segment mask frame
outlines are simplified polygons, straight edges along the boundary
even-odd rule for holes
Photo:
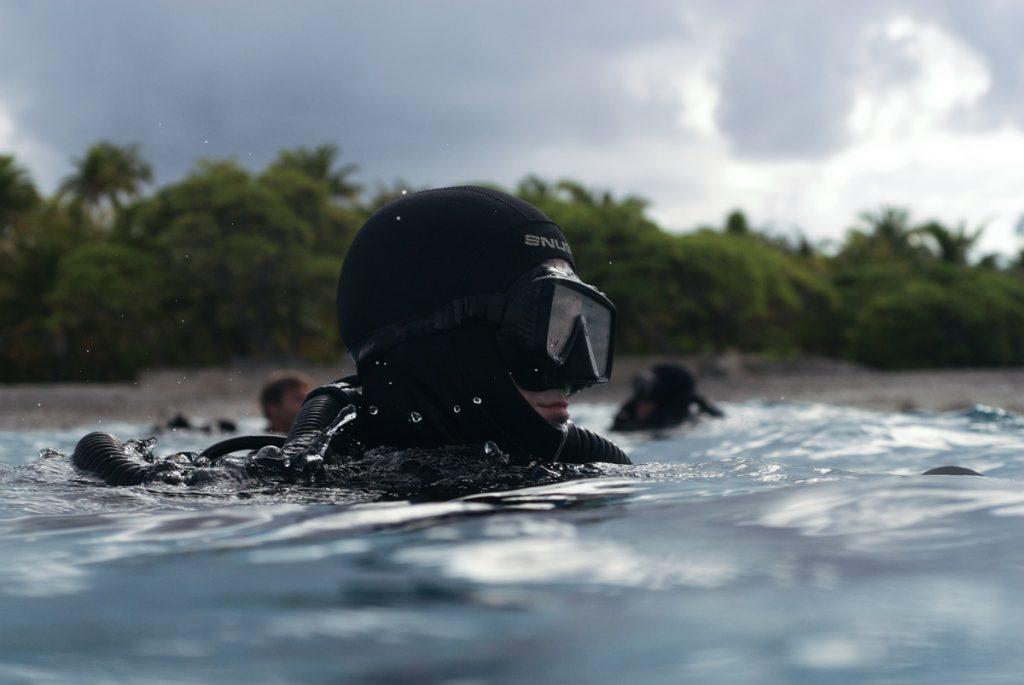
[[[513,289],[499,325],[497,336],[500,352],[513,378],[520,387],[534,391],[561,388],[571,393],[592,385],[605,383],[610,379],[614,356],[615,307],[607,297],[595,288],[578,280],[553,276],[545,276]],[[573,316],[572,307],[578,309]]]

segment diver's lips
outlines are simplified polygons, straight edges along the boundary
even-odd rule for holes
[[[549,420],[556,420],[562,422],[567,421],[569,417],[569,413],[568,409],[569,403],[565,400],[558,400],[536,405],[536,410],[545,418]]]
[[[550,400],[537,403],[536,406],[539,408],[549,409],[550,408],[567,409],[569,405],[569,401],[566,399],[558,399],[556,400]]]

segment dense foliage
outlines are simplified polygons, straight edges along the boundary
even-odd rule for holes
[[[296,357],[324,361],[341,356],[333,303],[337,273],[354,232],[374,209],[402,192],[400,184],[367,194],[352,180],[353,166],[339,166],[335,147],[287,150],[259,174],[230,161],[203,161],[183,180],[146,193],[153,173],[136,148],[103,142],[87,151],[53,197],[42,198],[24,169],[12,157],[0,155],[0,380],[74,380],[124,378],[152,366],[215,364],[238,358]],[[619,350],[630,352],[717,352],[733,349],[779,355],[810,353],[846,358],[885,368],[1024,365],[1024,276],[1017,265],[1002,266],[991,256],[971,265],[968,256],[981,231],[932,221],[915,226],[905,210],[890,208],[861,216],[835,254],[827,256],[802,239],[796,242],[752,229],[742,212],[731,212],[720,229],[706,227],[684,234],[667,233],[650,218],[644,200],[596,193],[573,182],[550,183],[531,177],[512,190],[540,207],[564,228],[585,279],[602,287],[619,306]]]

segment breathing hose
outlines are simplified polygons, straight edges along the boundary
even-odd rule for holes
[[[582,463],[601,462],[617,464],[631,464],[629,457],[615,444],[603,437],[573,424],[569,426],[565,442],[557,459],[559,461],[569,463]]]
[[[281,447],[285,441],[284,437],[277,435],[248,435],[230,438],[211,445],[202,451],[199,455],[212,459],[243,450],[258,450],[266,446],[274,446]]]
[[[110,433],[94,432],[86,435],[78,442],[72,457],[72,462],[77,468],[97,475],[109,485],[116,486],[138,485],[149,480],[150,470],[127,455],[124,443]]]

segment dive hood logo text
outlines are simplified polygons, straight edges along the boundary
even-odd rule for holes
[[[571,255],[567,242],[535,235],[531,234],[525,234],[524,239],[525,245],[533,247],[549,247],[563,251]]]

